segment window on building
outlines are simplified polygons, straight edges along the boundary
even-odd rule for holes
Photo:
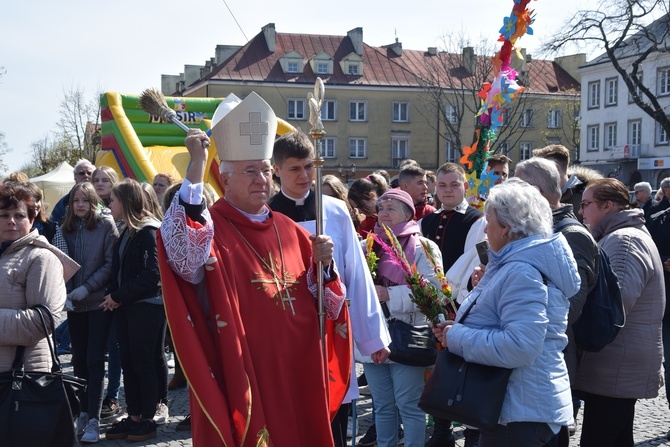
[[[322,154],[324,158],[336,158],[336,137],[324,137],[322,140],[322,144],[321,148],[322,150]]]
[[[296,61],[288,61],[287,64],[287,72],[292,73],[297,73],[298,71],[298,62]]]
[[[458,162],[460,158],[460,153],[456,150],[455,146],[451,140],[446,140],[445,143],[445,162],[449,162],[454,163]]]
[[[522,161],[530,159],[532,157],[533,143],[531,142],[520,142],[519,144],[520,160]]]
[[[628,122],[628,144],[632,149],[636,149],[640,147],[641,143],[641,120],[633,120]]]
[[[587,151],[599,151],[599,125],[593,125],[587,127]]]
[[[458,115],[454,106],[450,104],[447,104],[445,108],[445,113],[446,119],[449,123],[453,125],[457,125],[459,120]]]
[[[659,96],[666,95],[670,95],[670,67],[666,67],[658,69],[657,74],[657,80],[658,86],[657,90]]]
[[[495,153],[497,154],[508,155],[512,149],[513,148],[512,144],[508,141],[503,141],[505,142],[496,142],[493,148]]]
[[[618,78],[609,78],[605,80],[606,95],[605,93],[605,106],[613,106],[617,105],[618,95]]]
[[[409,137],[392,137],[392,157],[393,167],[397,169],[402,161],[408,158],[409,152]]]
[[[637,75],[641,84],[643,84],[643,72],[638,72]],[[629,91],[628,93],[628,102],[631,103],[633,102],[633,96]],[[639,87],[636,87],[636,93],[637,93],[639,97],[641,93]]]
[[[553,109],[548,112],[547,123],[547,127],[553,129],[562,128],[562,111],[559,109]]]
[[[349,138],[349,158],[367,158],[367,138]]]
[[[367,121],[367,101],[350,101],[349,106],[350,106],[349,117],[350,121]]]
[[[505,108],[502,112],[501,114],[502,122],[500,123],[502,126],[506,126],[509,122],[509,110]]]
[[[600,107],[600,81],[596,81],[588,83],[588,109],[596,108]]]
[[[359,68],[357,64],[349,64],[348,67],[348,74],[351,75],[358,75],[359,73]]]
[[[321,113],[321,117],[322,121],[335,121],[337,118],[337,100],[324,100],[322,104]]]
[[[318,62],[317,65],[317,73],[320,74],[328,74],[329,72],[329,66],[328,62]]]
[[[305,111],[306,99],[294,99],[288,98],[288,106],[287,115],[288,119],[299,120],[305,120]]]
[[[667,145],[669,144],[668,133],[657,121],[656,125],[657,145]]]
[[[408,112],[409,114],[409,102],[393,102],[393,122],[409,122]]]
[[[604,127],[605,129],[605,139],[604,150],[609,150],[617,146],[617,123],[606,123]]]
[[[533,109],[524,109],[522,112],[521,116],[520,127],[526,128],[533,127]]]

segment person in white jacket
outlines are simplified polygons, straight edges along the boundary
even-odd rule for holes
[[[418,402],[424,387],[425,367],[411,366],[388,361],[381,364],[365,363],[364,368],[374,403],[378,447],[397,446],[398,425],[396,407],[403,422],[405,447],[423,447],[425,439],[425,413],[418,408]],[[410,265],[415,263],[418,272],[439,289],[440,285],[436,277],[436,273],[423,249],[422,242],[431,246],[436,265],[441,266],[442,262],[439,248],[436,244],[421,236],[419,225],[413,220],[414,214],[413,200],[405,191],[394,189],[384,193],[377,202],[378,222],[373,232],[385,243],[390,244],[382,224],[389,228],[397,238]],[[400,320],[415,326],[428,325],[427,320],[412,301],[410,295],[411,291],[405,280],[405,271],[394,262],[393,257],[379,244],[375,243],[373,248],[379,258],[375,281],[377,294],[381,303],[387,307],[391,318]]]

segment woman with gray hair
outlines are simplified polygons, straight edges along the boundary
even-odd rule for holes
[[[578,292],[580,281],[573,256],[563,236],[553,233],[551,211],[547,202],[536,188],[519,179],[512,179],[491,189],[485,205],[487,224],[486,230],[490,246],[489,261],[485,274],[461,306],[455,320],[442,323],[434,331],[439,340],[452,352],[470,362],[513,369],[506,393],[498,425],[494,428],[480,430],[479,447],[505,447],[544,446],[562,426],[572,421],[572,401],[567,369],[561,353],[567,342],[566,329],[569,303],[567,298]],[[468,318],[461,323],[462,315],[469,310]]]

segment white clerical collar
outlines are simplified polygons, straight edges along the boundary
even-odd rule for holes
[[[301,206],[305,204],[305,201],[309,195],[310,191],[307,192],[303,197],[299,198],[294,198],[288,195],[282,188],[281,191],[284,196],[293,201],[294,201],[297,206]]]
[[[242,214],[252,221],[255,222],[261,223],[268,219],[270,210],[265,204],[260,213],[254,214],[248,213],[238,208],[226,199],[228,203]],[[224,198],[225,200],[225,195]]]
[[[453,207],[453,211],[457,211],[456,212],[464,215],[467,210],[469,205],[466,199],[464,198],[462,202],[454,208]],[[445,210],[444,206],[442,206],[442,210]]]

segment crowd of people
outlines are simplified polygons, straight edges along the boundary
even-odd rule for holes
[[[151,184],[119,179],[115,170],[82,160],[75,166],[75,187],[57,203],[48,219],[41,191],[17,172],[0,184],[0,371],[10,370],[16,346],[26,346],[26,368],[49,370],[50,358],[33,305],[44,304],[56,315],[66,310],[67,318],[59,334],[69,333],[74,374],[88,381],[76,426],[82,443],[96,443],[101,438],[100,419],[120,414],[119,390],[122,374],[127,415],[105,431],[105,438],[146,441],[156,436],[156,425],[168,421],[168,390],[188,384],[192,409],[187,424],[195,445],[255,445],[346,446],[352,404],[359,395],[355,362],[361,363],[373,400],[373,423],[357,446],[454,447],[453,421],[435,416],[431,439],[425,441],[428,416],[417,406],[430,368],[391,361],[388,321],[397,320],[418,327],[430,326],[441,346],[471,362],[512,369],[498,424],[492,428],[465,427],[466,447],[567,446],[583,406],[581,446],[632,446],[636,400],[656,397],[662,383],[662,362],[670,353],[670,317],[666,311],[670,266],[670,177],[662,181],[656,199],[648,182],[634,184],[634,203],[624,183],[571,165],[568,150],[558,144],[537,150],[510,175],[510,160],[503,155],[492,156],[487,165],[496,183],[482,198],[482,210],[470,205],[465,169],[448,162],[433,172],[405,159],[396,178],[381,169],[345,185],[335,176],[322,177],[323,234],[316,236],[315,155],[310,138],[296,130],[274,140],[277,123],[273,110],[255,93],[243,100],[227,97],[221,119],[212,128],[225,196],[213,203],[203,187],[209,135],[192,129],[185,140],[191,161],[182,183],[161,172]],[[598,352],[585,352],[577,346],[572,329],[597,282],[603,251],[618,279],[627,321],[614,340]],[[414,301],[399,255],[439,291],[448,282],[456,311],[433,325]],[[268,129],[257,140],[238,130],[252,112]],[[169,381],[165,346],[171,346],[178,358],[175,376]],[[482,240],[489,242],[486,260],[476,248]]]

